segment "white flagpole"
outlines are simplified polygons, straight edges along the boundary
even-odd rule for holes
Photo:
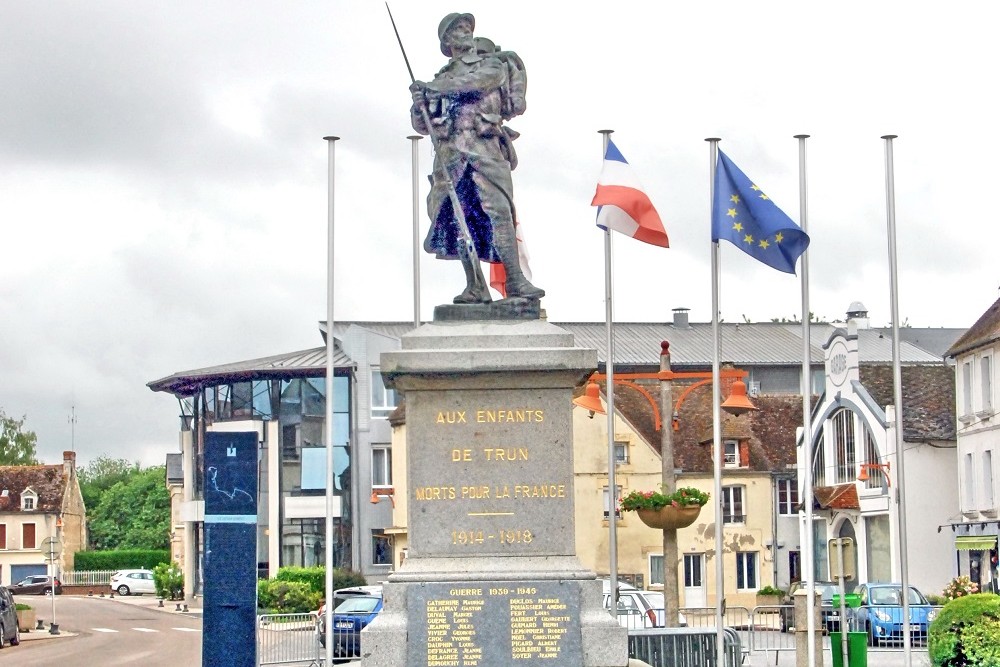
[[[901,591],[903,614],[904,653],[904,664],[908,667],[912,664],[909,604],[909,595],[905,498],[904,451],[899,321],[897,268],[895,214],[893,148],[892,140],[898,135],[885,135],[881,137],[885,143],[887,214],[887,229],[890,270],[890,280],[893,354],[893,375],[894,393],[896,470],[897,484],[897,513]]]
[[[606,378],[608,449],[609,544],[609,609],[611,616],[617,619],[618,595],[617,530],[617,509],[618,497],[616,485],[616,461],[614,443],[615,410],[614,405],[614,371],[613,367],[614,349],[613,322],[612,250],[611,229],[606,227],[605,232],[606,345]],[[600,130],[603,136],[602,159],[606,153],[610,135],[614,130]]]
[[[412,215],[413,223],[412,227],[413,279],[414,328],[418,328],[421,322],[420,313],[420,280],[419,251],[420,247],[419,234],[419,185],[418,174],[419,166],[418,145],[421,135],[413,135],[406,137],[411,140],[412,184]]]
[[[326,435],[325,524],[325,635],[327,639],[324,664],[333,666],[333,547],[332,543],[333,529],[333,500],[332,485],[334,465],[333,458],[334,423],[333,417],[334,395],[334,204],[335,142],[340,138],[335,136],[327,136],[328,152],[328,237],[327,296],[325,414]]]
[[[801,373],[801,385],[803,414],[802,449],[805,466],[801,497],[805,508],[805,524],[803,533],[801,553],[805,553],[805,558],[800,560],[800,567],[806,566],[807,600],[807,654],[809,667],[816,667],[815,638],[815,580],[813,546],[814,537],[813,506],[811,403],[811,350],[808,249],[801,256],[801,279],[803,358]],[[795,135],[799,145],[800,226],[804,232],[808,233],[807,187],[806,170],[806,140],[810,135]],[[846,631],[846,625],[841,631]]]
[[[721,343],[719,317],[719,296],[720,254],[719,243],[713,240],[711,257],[712,273],[712,326],[713,342],[712,375],[713,460],[715,511],[716,632],[717,660],[716,664],[721,665],[725,659],[724,615],[725,611],[724,582],[724,559],[722,486],[721,393],[720,370]],[[715,174],[717,167],[718,138],[707,138],[710,145],[710,221],[714,204]]]

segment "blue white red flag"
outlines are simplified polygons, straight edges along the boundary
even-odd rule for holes
[[[600,206],[597,213],[597,226],[603,229],[610,229],[649,244],[669,248],[669,242],[662,221],[628,163],[613,142],[609,138],[602,168],[592,205]]]

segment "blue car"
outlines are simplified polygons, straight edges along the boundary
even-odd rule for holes
[[[350,589],[341,589],[334,592],[333,622],[333,637],[332,650],[335,662],[344,662],[361,656],[361,630],[374,620],[383,607],[382,586],[364,586]],[[322,646],[326,647],[325,608],[319,612],[317,619],[317,635]]]
[[[848,610],[851,630],[867,632],[869,645],[878,646],[883,643],[903,642],[903,628],[902,585],[897,583],[872,583],[859,585],[854,591],[862,598],[860,607]],[[937,609],[931,605],[923,594],[914,587],[910,586],[908,602],[910,617],[910,629],[911,643],[926,643],[929,625],[937,615]]]

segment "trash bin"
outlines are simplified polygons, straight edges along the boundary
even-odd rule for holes
[[[861,605],[861,595],[859,594],[848,593],[844,595],[844,603],[847,608],[859,608]],[[841,596],[838,594],[833,594],[831,605],[836,608],[841,606]]]
[[[848,632],[847,661],[847,667],[867,667],[867,633],[863,632]],[[841,649],[841,632],[832,632],[829,634],[833,663],[833,667],[845,667],[842,660]]]

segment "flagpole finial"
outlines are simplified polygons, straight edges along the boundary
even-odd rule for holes
[[[805,139],[810,137],[810,135],[806,134],[797,134],[792,136],[794,137],[792,138],[801,139]]]
[[[324,140],[329,141],[336,141],[340,139],[340,137],[331,135],[323,137]]]
[[[410,135],[406,137],[406,138],[410,140],[419,140],[423,138],[422,135]]]
[[[605,129],[597,131],[601,134],[609,135],[614,132],[614,130],[608,129]]]
[[[889,140],[894,139],[898,137],[898,135],[884,135],[880,138],[887,140]]]
[[[706,143],[707,142],[720,142],[722,138],[714,137],[705,138]]]

